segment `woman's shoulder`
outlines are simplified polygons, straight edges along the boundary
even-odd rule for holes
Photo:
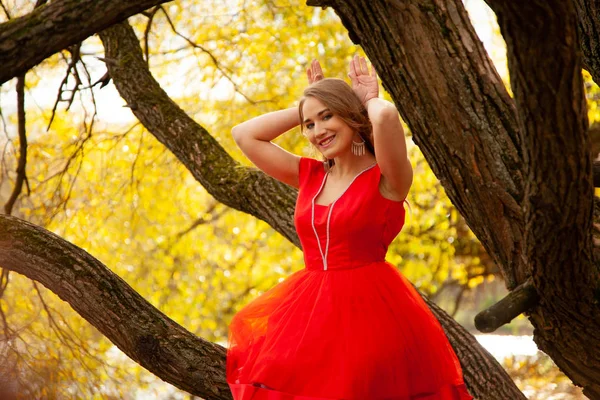
[[[299,182],[301,187],[310,177],[312,177],[317,174],[324,173],[324,166],[323,162],[312,158],[306,157],[301,157],[299,165]]]
[[[312,158],[306,157],[301,157],[300,160],[300,170],[304,169],[306,171],[312,170],[316,170],[320,169],[324,170],[324,165],[323,161],[320,161]]]

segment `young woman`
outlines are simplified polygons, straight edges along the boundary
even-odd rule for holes
[[[350,64],[351,87],[339,79],[324,79],[320,64],[314,60],[308,71],[309,85],[298,107],[265,114],[236,126],[232,134],[245,155],[259,168],[273,177],[299,189],[295,213],[295,223],[304,251],[305,267],[245,306],[231,321],[227,362],[227,379],[235,400],[316,400],[339,399],[364,400],[472,400],[465,387],[459,362],[440,325],[413,286],[385,258],[387,247],[402,228],[405,215],[404,202],[412,181],[412,169],[408,159],[403,131],[396,108],[390,103],[378,98],[377,76],[363,58],[355,57]],[[270,142],[299,123],[306,138],[322,154],[324,161],[296,156]]]

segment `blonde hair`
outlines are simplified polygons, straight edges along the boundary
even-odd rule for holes
[[[344,80],[333,78],[326,78],[313,83],[305,89],[299,104],[299,113],[300,121],[304,120],[302,108],[307,98],[312,97],[317,99],[323,103],[333,114],[339,117],[349,126],[358,133],[365,142],[367,150],[374,155],[374,151],[372,133],[372,126],[366,109],[351,87]],[[333,160],[323,159],[331,165],[333,165]]]

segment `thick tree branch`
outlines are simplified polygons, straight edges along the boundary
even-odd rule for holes
[[[194,395],[209,399],[232,399],[225,378],[225,349],[195,336],[163,314],[145,300],[125,282],[86,252],[44,229],[10,216],[0,215],[0,265],[5,269],[17,272],[41,283],[71,305],[73,309],[99,330],[126,354],[145,368],[171,384]]]
[[[97,328],[127,355],[162,379],[190,393],[210,400],[229,399],[230,394],[225,382],[225,350],[221,347],[198,338],[171,320],[147,302],[125,282],[86,252],[44,229],[10,216],[0,215],[0,266],[8,270],[15,271],[41,283],[67,302],[85,319]],[[467,383],[472,394],[481,399],[525,399],[498,363],[477,341],[473,336],[437,306],[425,299],[442,324],[451,343],[462,362]]]
[[[210,134],[193,120],[172,101],[152,76],[144,59],[139,41],[129,23],[124,22],[99,33],[106,50],[107,67],[117,89],[134,114],[157,139],[173,152],[192,174],[214,198],[230,207],[250,214],[265,221],[298,247],[299,243],[292,219],[296,196],[296,191],[255,169],[245,168],[232,159]]]
[[[487,333],[493,332],[501,326],[508,323],[517,316],[527,311],[537,304],[539,298],[535,289],[532,284],[531,280],[528,280],[513,290],[504,298],[497,303],[485,310],[479,313],[475,318],[475,326],[479,331]]]
[[[25,16],[13,19],[0,25],[0,85],[10,79],[24,73],[51,55],[69,46],[82,41],[86,38],[118,22],[158,4],[164,3],[170,0],[133,0],[129,1],[115,0],[56,0],[35,9]]]

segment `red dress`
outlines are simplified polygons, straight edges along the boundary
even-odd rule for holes
[[[384,198],[378,190],[380,175],[379,167],[374,165],[358,174],[343,194],[328,206],[316,205],[314,201],[325,183],[326,175],[322,162],[303,157],[300,162],[299,178],[300,188],[295,211],[295,224],[304,250],[305,268],[295,273],[251,302],[235,315],[230,325],[229,346],[227,357],[227,380],[235,400],[418,400],[472,400],[464,384],[460,364],[439,323],[411,284],[385,258],[387,247],[402,228],[405,216],[404,204]]]

